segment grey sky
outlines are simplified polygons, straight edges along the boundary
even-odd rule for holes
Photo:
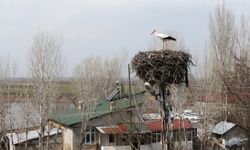
[[[213,10],[218,0],[0,0],[0,56],[8,56],[18,64],[18,71],[20,76],[26,76],[28,54],[34,36],[37,32],[45,30],[59,36],[63,39],[63,53],[67,61],[67,74],[70,75],[75,65],[85,58],[91,56],[100,56],[107,57],[111,55],[118,54],[123,50],[127,50],[130,57],[140,50],[144,50],[153,46],[156,39],[149,34],[156,27],[161,31],[168,32],[182,36],[187,48],[197,61],[203,54],[208,35],[208,23],[209,15]],[[239,18],[240,14],[250,15],[250,1],[246,0],[227,0],[226,3]]]

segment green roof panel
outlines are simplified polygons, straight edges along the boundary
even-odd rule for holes
[[[90,119],[91,119],[104,115],[121,110],[136,106],[143,103],[144,102],[136,102],[132,100],[130,104],[130,100],[122,98],[123,99],[118,99],[113,101],[113,105],[115,109],[113,110],[110,109],[110,101],[106,100],[102,100],[99,104],[94,107],[96,108],[92,110],[90,114]],[[62,112],[56,112],[50,117],[51,119],[49,120],[53,120],[57,122],[65,125],[68,126],[78,123],[81,121],[81,112],[75,107],[74,107]],[[145,94],[145,91],[144,92],[136,93],[135,95]]]

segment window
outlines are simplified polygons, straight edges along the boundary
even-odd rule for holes
[[[114,143],[114,134],[109,134],[108,137],[109,143]]]
[[[158,142],[162,141],[161,140],[161,133],[159,132],[153,132],[152,135],[152,141],[153,143]]]
[[[95,144],[96,141],[94,140],[96,139],[95,134],[95,130],[92,126],[91,128],[87,129],[85,133],[85,144]]]
[[[192,141],[192,131],[186,131],[186,135],[187,141]]]
[[[183,129],[181,132],[177,131],[174,132],[173,137],[174,141],[185,141],[185,137],[187,141],[192,141],[192,131],[185,131],[184,133]]]
[[[129,144],[128,141],[128,136],[124,134],[122,135],[118,135],[118,141],[117,145],[128,145]]]

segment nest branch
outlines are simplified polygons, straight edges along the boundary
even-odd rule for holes
[[[187,87],[188,85],[188,70],[191,64],[192,65],[193,65],[190,54],[180,51],[167,50],[164,50],[160,51],[152,51],[140,52],[133,57],[132,62],[132,68],[135,73],[136,71],[136,75],[143,80],[148,82],[153,85],[153,84],[157,84],[162,87],[165,87],[172,84],[181,84],[185,83]]]

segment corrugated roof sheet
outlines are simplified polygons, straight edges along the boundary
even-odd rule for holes
[[[26,132],[18,133],[10,133],[6,134],[8,137],[10,141],[10,143],[16,144],[24,142],[28,140],[36,139],[39,138],[39,134],[37,134],[41,131],[37,130],[30,130],[32,131],[28,131],[27,140],[26,137]],[[50,136],[55,135],[62,132],[59,128],[51,128],[49,134]],[[48,136],[48,129],[46,128],[44,132],[44,135],[45,137]],[[13,138],[13,143],[12,141]]]
[[[186,128],[184,129],[188,129],[192,128],[192,126],[189,120],[184,120],[174,119],[173,122],[173,130],[176,130],[180,128],[181,129]],[[151,121],[146,123],[147,127],[152,131],[154,132],[155,131],[161,131],[162,129],[162,120],[158,120],[154,121]]]
[[[212,133],[222,135],[235,126],[236,124],[230,122],[224,121],[222,121],[217,124],[215,126],[212,130]]]
[[[120,126],[103,126],[101,127],[95,127],[102,133],[114,133],[112,134],[117,133],[123,133],[124,131],[120,128],[118,127]]]
[[[118,124],[119,128],[124,132],[138,132],[136,131],[143,132],[149,132],[150,130],[146,125],[145,123],[141,122],[131,122],[133,123],[129,122],[125,122],[127,123],[122,123]]]
[[[120,123],[116,126],[107,126],[95,127],[102,133],[119,133],[136,132],[138,131],[143,132],[150,132],[161,131],[162,129],[162,121],[160,120],[155,120],[157,121],[145,122],[131,122],[133,123],[128,122],[124,123]],[[193,127],[192,126],[189,120],[183,120],[175,119],[173,122],[173,129],[176,130],[180,128],[181,129],[183,129],[183,126],[185,129],[189,129]]]
[[[120,110],[125,109],[132,107],[135,107],[136,104],[132,99],[130,107],[130,100],[126,99],[126,100],[122,98],[123,99],[118,99],[113,101],[113,106],[116,108],[113,110],[110,109],[110,101],[106,100],[102,100],[90,113],[90,119],[91,119],[107,114]],[[61,123],[67,126],[75,124],[81,121],[81,112],[75,107],[73,108],[71,108],[63,112],[56,112],[51,116],[50,120],[53,120],[59,123]],[[134,94],[136,95],[140,95],[145,93],[145,91],[138,93]],[[144,103],[142,102],[137,102],[137,105],[140,104]]]
[[[162,129],[162,122],[159,118],[159,120],[147,122],[146,125],[152,132],[159,131],[163,130]]]
[[[111,99],[119,93],[119,92],[118,88],[117,90],[116,88],[106,99],[110,101],[111,100],[113,100]]]
[[[191,122],[190,121],[185,119],[186,120],[174,119],[173,122],[173,129],[176,130],[174,129],[179,129],[179,128],[181,129],[186,128],[184,129],[188,129],[192,128]]]

